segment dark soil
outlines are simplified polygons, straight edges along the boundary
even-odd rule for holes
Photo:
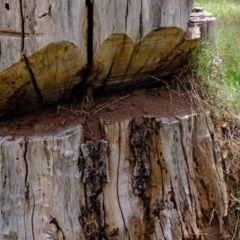
[[[203,230],[204,235],[205,239],[206,240],[219,240],[220,238],[219,231],[219,227],[216,225],[212,225],[214,226],[205,226]]]
[[[91,99],[84,98],[84,103],[80,102],[66,104],[45,108],[16,117],[11,120],[2,120],[0,123],[0,135],[27,136],[49,134],[60,131],[65,128],[79,124],[82,124],[85,130],[85,138],[97,141],[103,136],[100,127],[100,121],[109,122],[119,121],[124,119],[133,118],[137,121],[141,121],[143,115],[158,117],[171,117],[195,113],[202,112],[203,108],[198,104],[192,102],[187,92],[179,91],[175,89],[160,88],[140,89],[129,92],[122,92],[112,95],[111,94],[100,97],[94,98],[93,104],[90,103]]]

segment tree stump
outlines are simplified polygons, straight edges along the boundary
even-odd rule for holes
[[[189,0],[178,1],[174,0],[160,2],[156,0],[135,0],[114,2],[107,0],[96,1],[86,0],[72,0],[67,3],[63,1],[53,1],[46,2],[42,0],[37,2],[21,0],[14,3],[1,1],[0,18],[0,115],[13,115],[33,110],[41,106],[57,103],[65,102],[70,99],[86,93],[86,89],[101,91],[109,91],[149,84],[157,79],[165,79],[170,77],[173,69],[182,65],[183,59],[190,48],[195,46],[200,38],[198,27],[191,26],[187,29],[189,17],[192,9],[193,1]]]
[[[84,99],[80,108],[73,110],[72,105],[49,108],[51,113],[38,109],[53,104],[60,104],[74,98],[84,97],[89,107],[95,106],[88,94],[95,92],[127,91],[132,87],[148,85],[153,82],[161,82],[166,85],[174,69],[181,67],[190,48],[196,46],[200,38],[200,22],[192,20],[188,22],[193,4],[193,0],[171,1],[146,0],[112,1],[108,0],[32,1],[20,0],[16,3],[0,1],[0,116],[4,118],[0,125],[0,239],[54,240],[115,239],[204,239],[203,227],[205,218],[210,220],[213,207],[217,211],[220,223],[227,214],[228,206],[226,186],[223,176],[221,157],[218,153],[215,131],[210,115],[206,110],[192,112],[192,102],[184,95],[173,103],[172,96],[176,96],[176,92],[168,89],[169,95],[165,103],[159,100],[164,94],[155,89],[148,90],[154,95],[154,101],[143,95],[139,101],[127,100],[127,96],[139,96],[135,93],[124,96],[116,95],[116,99],[92,109],[86,109]],[[36,120],[16,120],[5,121],[5,117],[16,115],[35,110],[28,117],[32,115],[40,120],[42,115],[51,120],[52,124],[44,123],[35,135],[34,130],[40,127]],[[99,112],[107,108],[109,113],[122,109],[118,118],[109,120]],[[63,119],[58,120],[59,110],[68,111],[67,120]],[[182,114],[176,114],[186,104],[188,110]],[[20,134],[12,133],[11,129],[17,130],[26,127]],[[163,107],[168,107],[168,112],[163,114],[159,113]],[[55,129],[56,124],[61,124],[62,128]],[[134,113],[136,108],[140,109],[140,113]],[[115,104],[121,102],[125,108]],[[88,125],[93,120],[95,125]],[[65,126],[66,121],[73,121]]]
[[[64,239],[68,240],[91,239],[203,239],[203,215],[209,219],[213,208],[217,211],[220,220],[227,215],[228,203],[226,185],[223,176],[222,162],[217,151],[215,131],[211,118],[208,113],[201,113],[168,118],[144,116],[142,122],[137,122],[131,118],[111,123],[101,122],[105,137],[97,143],[84,139],[84,130],[80,124],[51,135],[24,137],[1,136],[0,161],[1,170],[0,179],[0,202],[1,210],[0,227],[1,239]]]

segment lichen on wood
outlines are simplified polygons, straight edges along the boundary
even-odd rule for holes
[[[102,139],[97,145],[90,141],[86,141],[86,143],[81,144],[81,150],[83,161],[80,163],[84,165],[83,170],[83,181],[85,185],[85,194],[86,194],[88,210],[90,215],[94,216],[96,225],[94,230],[90,231],[87,227],[89,227],[88,222],[84,222],[86,231],[88,235],[92,237],[99,234],[103,231],[105,223],[104,219],[103,198],[103,185],[110,182],[109,176],[107,151],[108,149],[108,142]],[[83,220],[85,219],[82,217]]]
[[[133,186],[135,190],[135,194],[138,195],[143,195],[145,190],[147,186],[147,182],[149,178],[151,170],[149,162],[149,149],[147,139],[147,135],[148,131],[147,127],[143,124],[139,124],[133,123],[132,128],[131,143],[133,147],[134,151],[135,161],[135,165],[133,175]]]

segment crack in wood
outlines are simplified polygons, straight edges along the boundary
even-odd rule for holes
[[[143,5],[142,0],[141,1],[140,5],[141,3],[141,9],[139,19],[140,25],[139,26],[140,40],[141,41],[143,34],[143,24],[142,17]]]
[[[22,54],[27,68],[31,77],[31,81],[35,91],[39,99],[40,105],[42,106],[46,105],[44,103],[42,94],[38,86],[38,84],[35,77],[33,72],[28,61],[28,59],[24,53]]]
[[[59,239],[65,240],[66,239],[61,227],[60,226],[56,218],[53,218],[50,222],[49,224],[55,226],[58,237],[60,233],[61,238]]]
[[[89,88],[91,90],[90,83],[88,83],[89,76],[92,74],[93,68],[93,61],[94,63],[93,56],[93,27],[94,21],[93,14],[93,4],[94,4],[92,0],[86,0],[87,12],[87,37],[87,65],[85,71],[83,75],[82,81],[81,81],[72,89],[72,93],[76,98],[80,96],[85,95]]]
[[[28,174],[28,169],[29,171],[28,166],[27,156],[28,144],[28,140],[27,137],[24,141],[25,147],[24,152],[24,156],[23,154],[26,170],[25,177],[24,182],[25,180],[25,198],[28,203],[30,199],[29,194],[29,189]]]
[[[129,8],[130,0],[126,0],[128,1],[125,3],[127,3],[126,7],[126,11],[125,22],[125,35],[127,31],[127,21],[129,10]]]
[[[39,19],[43,18],[47,16],[50,16],[51,14],[51,10],[52,6],[50,3],[48,10],[49,11],[45,13],[40,16],[38,16]]]
[[[25,40],[24,42],[25,38],[25,23],[23,9],[23,3],[22,1],[24,0],[19,0],[20,6],[21,23],[21,54],[25,53],[24,52],[24,48],[25,46],[24,47]]]
[[[117,51],[116,49],[114,56],[110,67],[106,77],[103,81],[101,88],[102,89],[104,89],[107,83],[108,83],[109,77],[112,71],[113,66],[114,66],[116,55]]]
[[[95,225],[99,227],[97,227],[95,229],[90,235],[94,236],[99,235],[104,235],[104,220],[103,197],[103,185],[110,182],[108,168],[108,158],[107,156],[108,142],[102,139],[99,143],[95,146],[92,141],[86,141],[86,143],[81,144],[81,149],[83,160],[84,160],[83,181],[85,185],[85,191],[87,198],[87,203],[89,211],[94,214],[95,218]],[[87,225],[85,222],[85,229]]]
[[[35,209],[35,198],[34,194],[32,194],[33,198],[33,207],[31,217],[31,222],[32,232],[33,240],[35,240],[34,225],[34,218],[33,220]]]
[[[22,32],[6,31],[1,31],[0,29],[0,34],[1,36],[10,37],[22,38]],[[47,34],[45,33],[35,33],[36,36],[41,37],[45,36]],[[30,33],[26,33],[25,31],[25,38],[26,38],[30,37]]]
[[[143,66],[136,72],[132,78],[131,82],[132,81],[133,82],[137,80],[135,80],[136,78],[139,74],[140,72],[141,74],[141,72],[147,64],[149,60],[154,52],[157,44],[159,42],[157,41],[156,41],[154,46],[151,52],[148,56]],[[139,82],[142,78],[142,75],[139,79],[138,77],[137,79]],[[139,44],[140,46],[140,43]]]
[[[43,99],[43,97],[37,83],[36,79],[28,61],[28,59],[26,55],[25,54],[25,22],[23,8],[23,0],[19,0],[20,2],[20,6],[21,24],[21,54],[28,70],[31,77],[32,84],[36,93],[39,98],[40,104],[42,106],[44,106]]]
[[[20,37],[21,39],[22,35],[22,32],[7,31],[4,31],[0,30],[0,35],[3,36],[16,37]]]

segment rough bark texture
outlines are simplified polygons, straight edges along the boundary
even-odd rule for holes
[[[59,1],[53,0],[45,1],[21,0],[8,2],[1,0],[0,7],[0,115],[22,113],[48,104],[65,101],[84,92],[89,88],[93,90],[97,88],[105,91],[115,89],[125,88],[130,86],[143,85],[156,81],[156,77],[160,79],[169,77],[173,69],[180,66],[184,57],[190,48],[196,45],[200,37],[198,24],[193,24],[187,29],[188,21],[193,4],[193,0],[172,1],[146,0],[112,1],[108,0],[90,1],[81,0]],[[206,24],[208,20],[200,19]],[[208,27],[203,31],[208,32]]]
[[[0,206],[1,210],[0,227],[0,239],[47,239],[61,240],[96,239],[153,239],[157,240],[184,239],[199,239],[203,237],[202,229],[203,215],[209,219],[213,208],[217,211],[220,220],[227,215],[228,207],[226,184],[223,177],[222,160],[217,152],[215,130],[209,114],[194,115],[171,118],[164,118],[144,117],[141,124],[129,119],[109,124],[102,121],[105,137],[96,145],[89,141],[84,142],[84,132],[80,126],[66,130],[58,134],[40,137],[34,136],[28,138],[20,137],[1,136],[0,146]]]

